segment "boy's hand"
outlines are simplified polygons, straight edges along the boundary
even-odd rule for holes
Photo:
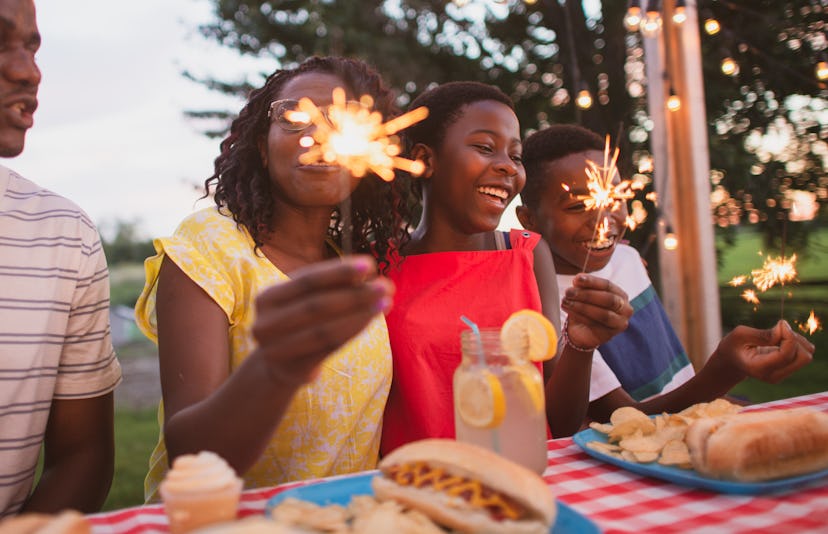
[[[742,325],[738,326],[721,340],[711,358],[724,359],[732,369],[744,376],[750,376],[771,383],[779,382],[812,360],[815,347],[802,336],[795,332],[786,321],[781,320],[771,329],[757,329]]]
[[[313,380],[323,359],[367,326],[375,315],[389,308],[394,290],[393,283],[376,275],[376,263],[369,256],[351,256],[344,258],[318,263],[292,273],[290,281],[275,285],[261,292],[256,301],[256,318],[252,329],[253,335],[259,346],[258,350],[267,360],[274,380],[294,386]]]
[[[627,328],[629,320],[633,313],[633,309],[625,292],[609,280],[582,273],[574,277],[573,286],[566,290],[561,306],[568,316],[568,337],[572,344],[579,347],[590,348],[599,346]]]

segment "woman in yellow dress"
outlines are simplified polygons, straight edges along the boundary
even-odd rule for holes
[[[220,454],[243,477],[247,488],[374,468],[377,461],[382,416],[391,380],[391,356],[383,311],[390,306],[394,285],[378,275],[371,251],[382,256],[401,228],[397,211],[388,208],[397,186],[371,175],[357,179],[340,166],[300,163],[300,141],[316,127],[295,113],[297,100],[307,96],[325,113],[335,87],[344,88],[350,101],[368,93],[386,120],[395,114],[394,97],[374,70],[358,60],[330,57],[310,59],[294,69],[276,71],[249,99],[222,143],[214,174],[205,183],[206,194],[213,193],[216,205],[186,217],[172,237],[155,239],[157,255],[146,260],[146,285],[136,307],[137,322],[146,335],[158,343],[163,400],[159,409],[160,439],[150,459],[150,470],[144,485],[147,501],[158,500],[157,489],[174,457],[207,449]],[[344,238],[358,255],[338,258]],[[351,208],[346,214],[338,207],[348,198]]]

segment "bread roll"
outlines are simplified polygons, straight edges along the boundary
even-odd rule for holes
[[[689,426],[685,439],[689,449],[693,467],[697,472],[714,478],[747,482],[764,481],[800,475],[828,468],[828,414],[805,408],[797,409],[739,413],[720,417],[698,419]]]

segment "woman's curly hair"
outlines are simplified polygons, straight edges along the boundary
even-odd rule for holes
[[[247,228],[258,250],[263,244],[266,237],[273,232],[272,223],[274,211],[273,192],[270,176],[260,157],[259,142],[266,139],[270,126],[268,110],[287,82],[300,75],[312,72],[330,73],[341,79],[349,91],[358,97],[367,94],[373,98],[375,110],[381,113],[386,121],[399,114],[394,95],[374,69],[360,60],[341,57],[311,57],[295,68],[278,70],[269,76],[262,87],[251,92],[248,101],[232,124],[228,136],[220,143],[221,151],[214,164],[214,174],[205,181],[205,197],[213,190],[216,206],[228,209],[236,223]],[[350,198],[350,214],[343,215],[338,207],[334,208],[328,233],[333,242],[342,248],[344,236],[349,236],[352,242],[344,245],[356,252],[374,253],[381,261],[385,259],[391,247],[395,248],[408,238],[406,225],[408,204],[402,201],[396,181],[386,182],[371,173],[362,178]],[[349,216],[351,221],[350,228],[344,228]]]

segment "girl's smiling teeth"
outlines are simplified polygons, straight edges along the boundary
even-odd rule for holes
[[[483,194],[495,197],[501,200],[505,200],[509,198],[509,193],[506,189],[496,187],[488,186],[481,186],[477,188],[477,191]]]

